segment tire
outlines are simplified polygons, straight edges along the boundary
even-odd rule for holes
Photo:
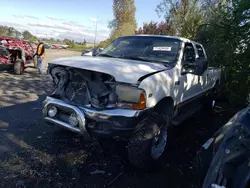
[[[14,73],[19,75],[22,74],[23,74],[24,70],[24,62],[23,62],[20,60],[16,60],[16,62],[14,64]]]
[[[162,161],[162,157],[165,150],[166,150],[167,138],[167,131],[166,126],[167,128],[169,122],[167,116],[158,114],[159,113],[153,113],[152,115],[142,121],[142,122],[137,125],[141,127],[139,131],[133,136],[129,139],[128,148],[128,158],[130,163],[134,166],[140,169],[145,170],[151,170],[157,168],[158,168]],[[158,150],[159,148],[158,152],[154,153],[153,151],[157,151],[157,150],[154,143],[160,142],[157,144],[160,144]],[[158,141],[156,142],[157,137]]]

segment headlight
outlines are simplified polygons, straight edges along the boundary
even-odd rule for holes
[[[118,96],[119,102],[117,105],[118,107],[123,108],[131,108],[137,110],[142,110],[146,108],[146,96],[144,91],[135,87],[119,85],[116,88],[116,93]]]

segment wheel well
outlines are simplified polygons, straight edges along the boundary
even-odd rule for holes
[[[162,99],[156,104],[155,108],[154,106],[154,111],[159,112],[157,113],[162,113],[166,115],[171,115],[171,116],[173,115],[174,107],[174,102],[172,98],[170,97],[166,97]]]

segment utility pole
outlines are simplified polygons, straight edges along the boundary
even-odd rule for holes
[[[97,28],[98,17],[97,15],[95,28],[95,33],[94,46],[95,47],[96,42]]]

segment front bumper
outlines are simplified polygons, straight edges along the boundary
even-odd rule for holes
[[[89,137],[90,135],[111,137],[116,136],[128,135],[132,132],[137,130],[137,125],[141,119],[147,116],[149,112],[149,109],[143,110],[115,109],[101,110],[97,110],[92,108],[84,107],[73,105],[64,101],[56,99],[51,97],[47,97],[43,104],[44,104],[43,113],[44,118],[48,123],[64,127],[74,132],[83,134],[85,137]],[[78,126],[71,126],[68,120],[72,113],[76,114],[78,121]],[[52,118],[48,116],[48,110],[51,106],[55,106],[58,110],[58,114]]]

